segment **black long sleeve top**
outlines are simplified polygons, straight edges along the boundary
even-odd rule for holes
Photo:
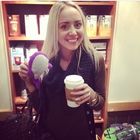
[[[37,110],[41,107],[41,122],[40,120],[41,125],[44,129],[49,130],[56,140],[78,140],[76,139],[85,140],[95,140],[95,129],[93,113],[93,109],[97,110],[102,108],[104,106],[105,94],[105,68],[104,61],[103,57],[99,57],[99,67],[97,72],[94,61],[91,59],[90,55],[83,50],[82,49],[82,53],[79,68],[77,73],[77,70],[78,60],[76,52],[72,59],[66,71],[65,71],[61,68],[59,64],[60,60],[59,55],[58,57],[51,60],[51,62],[53,66],[52,68],[49,72],[47,76],[45,76],[41,85],[40,94],[36,91],[30,95],[30,99]],[[77,74],[81,75],[84,79],[85,83],[87,83],[97,94],[98,99],[97,104],[91,107],[85,103],[76,108],[72,108],[67,106],[67,104],[65,94],[64,78],[68,75],[70,75],[71,74]],[[39,106],[39,102],[40,100],[40,104]]]

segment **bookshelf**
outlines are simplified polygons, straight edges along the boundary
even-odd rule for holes
[[[36,44],[37,49],[40,50],[43,43],[44,38],[39,34],[35,36],[27,36],[26,33],[25,24],[25,20],[24,16],[27,15],[35,15],[38,17],[41,15],[47,15],[54,1],[47,2],[27,1],[2,1],[2,6],[3,10],[5,27],[6,39],[8,55],[10,70],[10,76],[12,91],[13,100],[15,104],[24,103],[25,100],[21,100],[19,91],[20,85],[21,87],[20,82],[16,82],[19,80],[18,71],[19,70],[12,69],[11,55],[9,50],[12,45],[15,45],[19,43],[23,43],[26,45],[22,46],[26,48],[29,44]],[[112,47],[113,36],[115,17],[116,5],[115,1],[98,1],[93,2],[89,1],[90,2],[84,1],[76,1],[77,4],[81,6],[86,16],[93,15],[97,16],[96,31],[96,35],[90,35],[90,39],[94,47],[94,43],[103,44],[105,44],[104,49],[105,54],[106,72],[106,98],[107,96],[108,90],[109,76],[110,70],[110,66]],[[7,17],[10,15],[19,15],[20,25],[20,34],[12,36],[10,36],[8,26],[8,22]],[[99,33],[99,28],[98,17],[100,16],[104,16],[108,14],[111,18],[110,30],[110,34],[105,35],[107,34],[101,35]],[[103,128],[106,121],[106,109],[107,103],[101,113],[101,118],[95,121],[97,124],[101,124]],[[39,22],[37,17],[37,24],[39,29]]]

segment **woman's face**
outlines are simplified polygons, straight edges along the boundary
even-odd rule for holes
[[[83,36],[84,32],[82,18],[78,10],[72,7],[68,7],[68,6],[66,7],[61,11],[59,19],[58,32],[58,40],[60,47],[61,51],[66,50],[72,51],[77,49],[81,43],[83,39]]]

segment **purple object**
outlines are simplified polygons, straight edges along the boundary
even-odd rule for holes
[[[47,56],[48,55],[46,55],[42,52],[35,52],[30,58],[28,63],[28,67],[29,71],[28,69],[28,74],[31,79],[33,82],[33,83],[36,87],[37,88],[39,89],[40,85],[41,82],[44,76],[48,74],[49,70],[52,66],[49,62],[49,60]]]

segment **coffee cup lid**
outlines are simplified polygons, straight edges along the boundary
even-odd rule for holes
[[[72,83],[72,84],[76,83],[80,83],[78,82],[83,83],[84,82],[84,78],[83,80],[82,76],[78,75],[70,75],[66,76],[66,77],[64,81],[65,85],[67,83]]]

